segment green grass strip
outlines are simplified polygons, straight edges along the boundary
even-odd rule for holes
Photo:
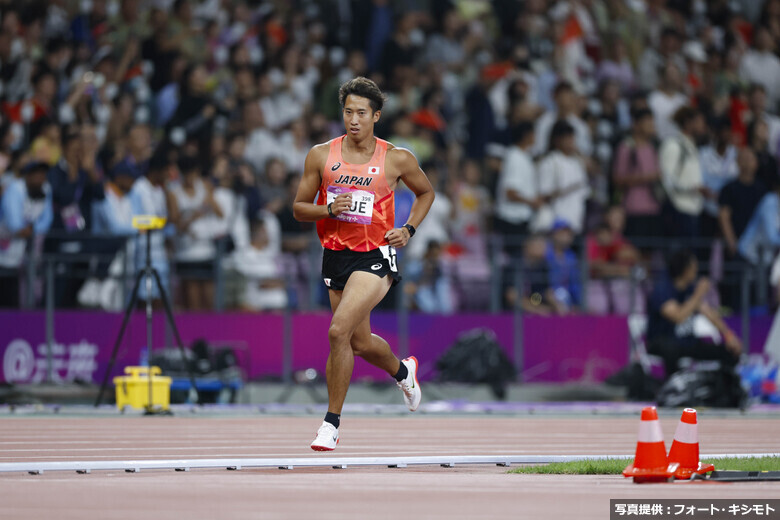
[[[597,475],[621,474],[623,470],[632,461],[615,459],[603,459],[599,460],[589,460],[526,466],[516,468],[509,470],[510,473],[537,474]],[[705,459],[701,462],[714,464],[717,470],[754,471],[780,471],[780,457],[750,457],[744,458]]]

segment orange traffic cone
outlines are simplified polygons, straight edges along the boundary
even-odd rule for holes
[[[634,463],[626,467],[623,472],[624,477],[634,477],[634,482],[638,483],[649,482],[662,482],[671,480],[679,465],[668,463],[662,431],[655,407],[645,407],[642,411],[637,445]]]
[[[674,440],[669,452],[669,462],[679,463],[679,467],[675,472],[675,479],[690,479],[693,474],[704,474],[715,469],[713,465],[709,464],[702,464],[699,460],[699,452],[697,419],[696,410],[691,408],[686,408],[683,412],[682,416],[675,433]]]

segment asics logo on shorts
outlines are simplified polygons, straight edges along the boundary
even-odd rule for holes
[[[378,270],[382,268],[382,264],[376,263],[378,264],[373,264],[371,267],[372,270]]]

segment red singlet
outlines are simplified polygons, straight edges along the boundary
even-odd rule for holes
[[[352,208],[335,218],[328,218],[317,221],[317,230],[323,247],[332,250],[341,250],[346,249],[362,252],[370,251],[386,244],[385,234],[394,227],[394,191],[390,189],[385,174],[385,161],[388,145],[387,141],[377,138],[374,154],[366,164],[349,164],[344,161],[341,150],[345,135],[329,141],[329,154],[321,175],[322,179],[317,204],[328,204],[339,194],[348,191],[352,192]]]

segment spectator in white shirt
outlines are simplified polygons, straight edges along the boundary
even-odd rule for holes
[[[517,239],[529,233],[529,226],[536,210],[540,205],[538,189],[539,182],[535,165],[529,152],[534,145],[534,130],[531,123],[523,122],[512,129],[512,145],[508,147],[503,162],[496,193],[495,229],[504,236],[505,249],[510,256],[520,255],[522,248]]]
[[[666,234],[673,237],[695,238],[699,236],[699,218],[703,210],[705,189],[703,182],[699,153],[695,141],[706,131],[703,115],[697,110],[687,106],[679,109],[674,116],[675,122],[680,129],[680,135],[666,138],[661,147],[659,156],[662,181],[668,201],[664,206],[664,223]]]
[[[737,150],[733,143],[733,135],[730,122],[726,117],[715,122],[713,127],[715,139],[713,143],[702,148],[700,154],[703,183],[706,189],[705,212],[709,225],[702,222],[704,226],[702,230],[703,234],[710,236],[716,232],[718,209],[718,195],[723,187],[738,176],[739,172],[737,161]]]
[[[740,64],[740,74],[746,81],[761,84],[766,90],[770,104],[770,110],[774,109],[780,99],[780,60],[775,53],[775,42],[769,30],[765,27],[759,26],[756,30],[754,38],[754,48],[745,53]]]
[[[262,212],[260,219],[251,224],[251,241],[249,245],[234,252],[232,260],[236,270],[245,277],[246,281],[239,299],[242,308],[252,310],[283,309],[287,304],[287,294],[281,266],[281,233],[279,224],[275,216],[267,212]]]
[[[674,135],[677,131],[673,120],[673,116],[678,109],[687,104],[687,98],[682,92],[683,81],[681,72],[678,66],[670,62],[664,66],[662,77],[658,89],[654,90],[648,97],[648,105],[653,113],[655,120],[656,131],[659,138],[664,139]]]
[[[135,181],[129,195],[132,209],[132,216],[153,216],[168,219],[168,208],[164,186],[168,178],[171,162],[166,153],[159,151],[150,159],[148,168],[144,176]],[[154,230],[150,236],[150,254],[152,267],[157,271],[164,290],[170,301],[169,278],[169,263],[168,256],[165,246],[165,239],[174,229],[168,224],[163,230]],[[141,269],[145,266],[146,258],[146,233],[137,235],[134,247],[136,269]],[[138,299],[143,300],[150,299],[158,301],[161,297],[156,284],[152,282],[152,293],[147,293],[145,279],[139,286]]]
[[[590,127],[579,115],[580,110],[578,96],[570,83],[561,80],[554,89],[554,98],[556,109],[545,113],[537,120],[535,132],[535,144],[533,150],[533,155],[538,156],[544,153],[549,142],[552,127],[558,120],[566,120],[574,130],[576,138],[575,142],[577,151],[586,156],[590,156],[593,149]]]
[[[774,157],[778,157],[778,151],[780,148],[780,118],[767,110],[767,92],[765,87],[760,84],[756,83],[750,86],[748,93],[748,102],[753,120],[760,120],[766,123],[768,130],[768,150]]]
[[[585,159],[578,153],[575,141],[575,129],[566,121],[557,121],[553,127],[550,138],[550,153],[539,163],[539,194],[550,207],[554,216],[553,221],[566,221],[577,235],[584,230],[586,202],[590,194]]]
[[[11,181],[5,188],[0,199],[0,307],[19,307],[19,267],[23,264],[28,239],[48,232],[53,220],[51,189],[45,178],[49,167],[45,162],[35,162],[25,166],[22,170],[22,178]]]
[[[213,275],[216,252],[215,241],[220,230],[215,227],[218,221],[210,217],[215,216],[218,220],[224,217],[223,209],[215,202],[212,184],[202,178],[202,174],[197,158],[185,156],[178,162],[182,180],[170,188],[168,201],[172,223],[176,226],[177,233],[176,250],[177,271],[181,278],[181,283],[184,294],[184,306],[189,309],[202,310],[212,308],[214,303],[214,288]]]
[[[682,37],[673,27],[667,27],[662,32],[659,44],[657,48],[651,45],[645,50],[640,59],[638,66],[638,73],[639,85],[643,90],[648,91],[656,87],[659,82],[659,77],[662,73],[663,69],[667,64],[672,63],[676,65],[680,71],[685,72],[686,63],[684,58],[680,52],[682,45]]]

